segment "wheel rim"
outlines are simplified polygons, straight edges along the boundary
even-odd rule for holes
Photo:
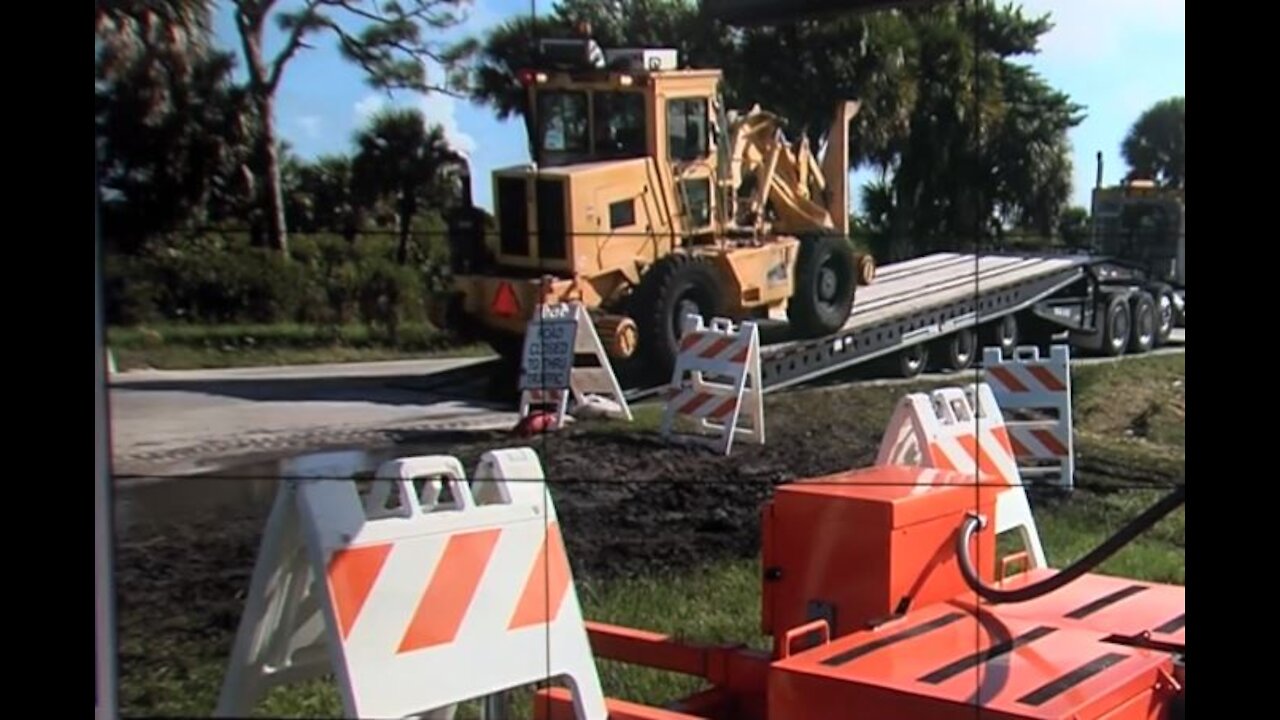
[[[970,333],[961,332],[957,334],[953,347],[953,364],[958,367],[964,367],[970,362],[973,355],[973,349],[974,339]]]
[[[1000,321],[999,330],[999,337],[1002,348],[1005,352],[1010,352],[1015,348],[1017,340],[1016,333],[1016,326],[1012,316],[1007,316]]]
[[[1122,309],[1117,309],[1114,314],[1112,323],[1113,327],[1113,334],[1111,342],[1112,347],[1117,350],[1122,349],[1129,334],[1129,326],[1128,319]]]
[[[1172,328],[1173,322],[1173,306],[1172,301],[1168,294],[1162,293],[1159,298],[1160,330],[1162,333],[1166,333]]]
[[[829,263],[820,269],[818,275],[818,298],[821,303],[829,306],[833,304],[838,293],[839,287],[839,278],[834,268]]]
[[[920,346],[916,346],[903,351],[903,364],[904,368],[908,373],[913,374],[917,373],[925,362],[923,350]]]
[[[1139,333],[1139,341],[1141,345],[1146,346],[1153,340],[1154,334],[1154,322],[1152,312],[1148,309],[1141,313],[1139,317],[1138,327]]]

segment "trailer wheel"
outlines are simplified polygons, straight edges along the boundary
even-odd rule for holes
[[[856,292],[857,278],[853,248],[847,239],[838,235],[820,235],[802,239],[796,264],[794,293],[788,304],[788,318],[793,328],[806,337],[818,337],[837,332],[849,318]]]
[[[976,353],[976,337],[973,330],[967,328],[956,331],[948,337],[937,342],[940,353],[941,366],[943,370],[955,372],[966,370],[973,365]]]
[[[1167,344],[1170,338],[1176,323],[1176,313],[1172,288],[1163,284],[1154,284],[1148,289],[1154,301],[1155,306],[1156,328],[1154,347],[1159,347]]]
[[[1111,295],[1107,297],[1103,321],[1101,351],[1108,356],[1115,357],[1123,354],[1130,341],[1131,313],[1129,304],[1123,295]]]
[[[644,275],[631,300],[631,315],[638,324],[639,349],[655,373],[668,379],[674,369],[684,317],[688,314],[698,314],[706,321],[722,315],[723,281],[711,261],[681,253],[666,255],[652,265]]]
[[[898,371],[903,378],[913,378],[921,374],[928,364],[929,354],[927,344],[920,343],[902,350],[897,354],[898,362]]]
[[[1011,313],[986,325],[981,331],[983,347],[999,347],[1004,358],[1012,355],[1016,349],[1019,341],[1019,328],[1017,318]]]
[[[1130,302],[1132,329],[1129,342],[1129,352],[1136,354],[1148,353],[1155,345],[1158,325],[1155,302],[1150,294],[1143,292],[1138,292],[1133,295]]]

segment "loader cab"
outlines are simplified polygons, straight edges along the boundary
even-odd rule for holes
[[[1185,207],[1183,191],[1159,188],[1149,181],[1135,180],[1114,188],[1100,188],[1094,191],[1092,217],[1094,247],[1097,252],[1139,265],[1155,279],[1180,287],[1184,285],[1185,247]]]
[[[676,49],[599,49],[589,40],[543,40],[539,69],[521,71],[518,76],[527,93],[526,104],[531,158],[541,171],[575,167],[620,160],[649,159],[652,163],[645,172],[656,195],[653,210],[666,218],[664,225],[687,237],[714,233],[718,223],[717,178],[724,176],[728,159],[717,151],[726,145],[721,71],[715,70],[679,69]]]

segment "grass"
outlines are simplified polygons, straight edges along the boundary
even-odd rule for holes
[[[1050,564],[1061,568],[1079,558],[1163,495],[1163,484],[1182,480],[1185,437],[1184,355],[1173,355],[1078,367],[1072,372],[1079,475],[1077,491],[1063,498],[1033,498],[1033,508]],[[714,561],[687,573],[607,581],[580,578],[576,587],[587,618],[665,633],[706,643],[739,642],[768,647],[759,627],[760,571],[757,559]],[[198,592],[208,597],[152,599],[147,606],[166,608],[199,602],[214,609],[202,611],[199,620],[179,611],[170,616],[136,615],[120,631],[120,651],[136,668],[122,686],[123,710],[132,715],[205,716],[213,709],[241,601],[203,586]],[[1097,572],[1153,581],[1183,584],[1185,576],[1185,512],[1181,508],[1100,566]],[[701,680],[602,660],[597,665],[606,694],[657,706],[701,688]],[[332,682],[316,681],[274,690],[253,714],[259,717],[282,716],[330,717],[340,715],[340,702]],[[890,408],[884,388],[856,387],[847,390],[850,405],[876,414],[869,422],[885,422]],[[658,409],[636,408],[637,424],[657,427]],[[514,693],[514,717],[528,717],[528,691]],[[460,719],[479,716],[470,705],[459,713]],[[139,577],[157,576],[143,568]]]
[[[293,324],[269,324],[265,325],[162,325],[142,327],[113,327],[108,329],[107,340],[120,371],[149,368],[170,370],[370,361],[489,354],[489,349],[477,345],[461,345],[445,334],[426,324],[410,325],[400,329],[398,338],[393,342],[385,332],[362,325],[348,325],[333,327]]]

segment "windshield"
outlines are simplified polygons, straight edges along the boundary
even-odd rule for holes
[[[644,96],[637,92],[598,92],[594,94],[595,154],[602,158],[622,158],[644,156],[646,149],[646,129]]]
[[[543,155],[549,157],[580,155],[588,151],[587,93],[579,91],[555,91],[540,94],[538,98],[538,117],[540,122],[539,143]]]
[[[1099,207],[1094,220],[1098,239],[1098,248],[1102,253],[1138,262],[1161,261],[1172,256],[1177,243],[1176,209],[1162,204],[1141,202],[1137,203],[1105,204]]]
[[[645,156],[647,148],[647,128],[644,96],[642,92],[555,90],[539,93],[537,100],[539,164],[554,166],[599,159],[613,159]]]

